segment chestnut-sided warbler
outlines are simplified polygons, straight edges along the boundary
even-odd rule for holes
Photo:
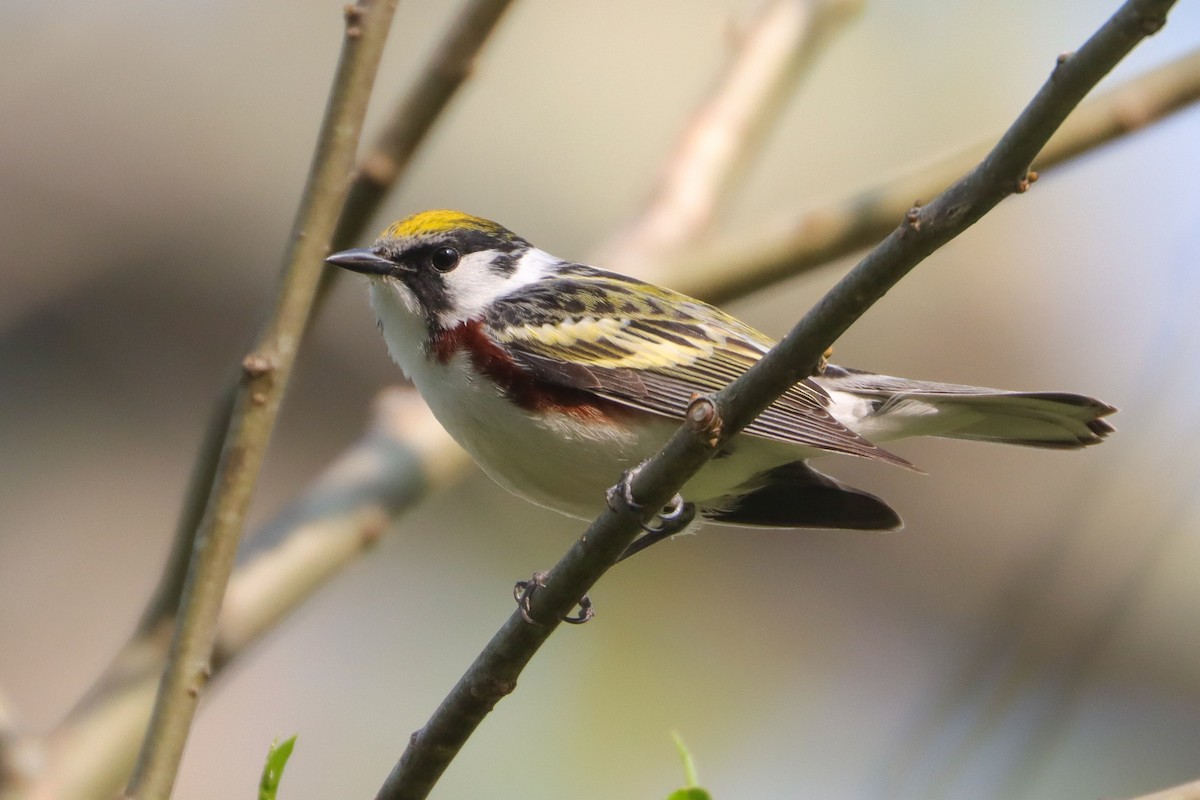
[[[568,515],[591,519],[604,507],[606,492],[622,473],[653,455],[677,428],[693,395],[720,390],[771,349],[773,340],[717,308],[660,286],[550,255],[497,223],[454,211],[424,211],[392,224],[371,247],[335,253],[327,262],[369,276],[371,301],[389,351],[446,429],[497,483],[519,496]],[[793,528],[894,529],[901,519],[883,500],[818,473],[806,460],[837,452],[911,467],[874,443],[920,435],[1002,442],[1048,448],[1076,448],[1100,442],[1114,428],[1102,418],[1116,409],[1095,399],[1075,394],[1014,392],[890,377],[831,365],[794,386],[726,446],[681,489],[703,517],[713,522]]]

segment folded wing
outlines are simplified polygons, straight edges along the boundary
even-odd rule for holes
[[[769,338],[716,308],[671,291],[600,270],[574,265],[557,278],[537,282],[496,300],[485,323],[488,335],[536,379],[594,393],[599,397],[662,416],[681,420],[694,395],[716,392],[741,375],[774,345]],[[810,379],[794,385],[745,430],[747,434],[826,451],[858,456],[909,466],[908,462],[880,448],[845,427],[828,413],[829,395]]]

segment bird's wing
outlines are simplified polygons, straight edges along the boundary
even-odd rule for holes
[[[759,360],[774,344],[769,338],[716,308],[663,288],[579,265],[559,277],[536,282],[495,300],[484,322],[488,336],[537,379],[586,391],[623,405],[681,420],[695,393],[712,393],[726,386]],[[872,444],[838,422],[828,413],[829,395],[815,383],[807,379],[794,385],[744,430],[748,434],[809,447],[908,465],[906,461]]]

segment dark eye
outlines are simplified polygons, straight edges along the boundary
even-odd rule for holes
[[[430,264],[439,271],[443,272],[447,272],[455,268],[458,264],[460,259],[460,255],[458,251],[451,247],[441,247],[432,251],[429,257]]]

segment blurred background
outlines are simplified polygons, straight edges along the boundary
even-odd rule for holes
[[[662,797],[683,782],[670,734],[678,730],[697,760],[701,781],[719,797],[926,798],[1053,798],[1133,795],[1200,777],[1200,510],[1197,506],[1200,359],[1200,110],[1193,108],[1054,171],[926,262],[838,342],[836,361],[892,374],[1011,388],[1080,391],[1119,406],[1118,433],[1102,447],[1066,454],[930,440],[895,447],[929,475],[831,459],[821,467],[886,497],[908,523],[898,535],[711,531],[658,546],[614,571],[593,592],[600,616],[586,627],[559,631],[449,769],[435,796],[550,798]],[[0,690],[31,728],[50,728],[76,701],[132,630],[167,551],[188,473],[214,399],[254,336],[272,291],[341,41],[340,2],[39,3],[9,0],[0,12]],[[373,796],[401,749],[511,609],[511,583],[553,563],[582,526],[511,497],[476,473],[401,520],[378,545],[232,669],[207,698],[187,748],[177,798],[248,795],[272,737],[300,736],[281,791],[290,799]],[[455,207],[498,220],[557,255],[584,259],[635,212],[682,124],[725,63],[731,32],[760,6],[752,0],[579,3],[527,0],[516,4],[374,229],[420,208]],[[877,0],[830,46],[790,104],[722,226],[726,232],[831,200],[1003,130],[1045,78],[1057,53],[1075,48],[1114,10],[1116,0],[924,2]],[[357,281],[344,281],[315,327],[271,448],[253,518],[260,525],[363,430],[376,391],[397,381]],[[383,66],[366,140],[438,39],[457,4],[402,3]],[[853,261],[849,260],[730,305],[734,314],[780,335]],[[1110,87],[1200,45],[1200,10],[1187,2],[1102,85]]]

